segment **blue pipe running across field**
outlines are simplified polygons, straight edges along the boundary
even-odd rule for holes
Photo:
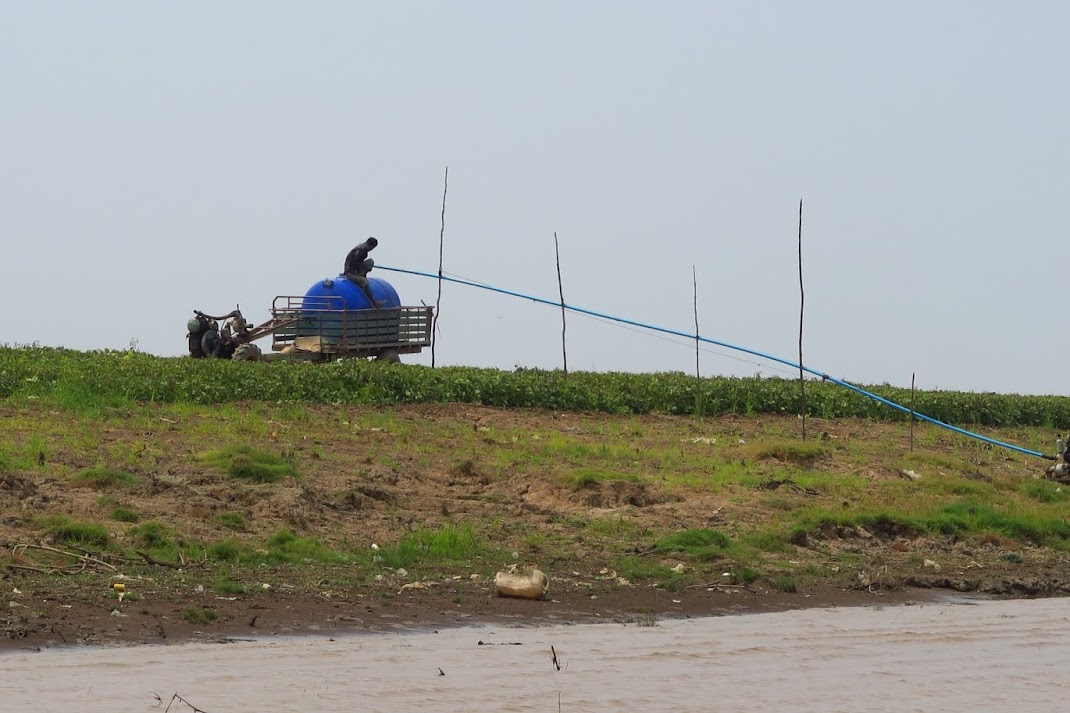
[[[1052,457],[1039,452],[987,437],[952,425],[918,412],[847,382],[824,373],[779,357],[756,350],[713,339],[610,315],[592,310],[513,291],[467,280],[443,275],[441,280],[486,290],[560,308],[606,320],[666,334],[691,339],[759,357],[797,369],[850,390],[919,419],[970,438],[1020,453],[1048,459]],[[374,268],[435,279],[440,275],[419,271],[376,265]]]

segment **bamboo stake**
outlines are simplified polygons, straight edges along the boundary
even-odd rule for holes
[[[568,373],[566,343],[566,312],[565,303],[563,295],[563,287],[560,264],[559,246],[557,233],[555,230],[554,234],[557,275],[561,308],[562,326],[562,331],[561,335],[562,341],[563,371],[566,377]]]
[[[700,419],[703,415],[702,408],[702,397],[700,367],[700,338],[697,299],[697,274],[695,266],[693,264],[693,303],[695,327],[695,345],[696,367],[696,414]]]
[[[803,368],[803,323],[805,299],[803,284],[802,249],[802,231],[803,199],[799,200],[798,235],[798,254],[800,301],[799,337],[799,376],[801,399],[802,429],[802,439],[806,441],[806,405],[805,384]]]
[[[914,448],[915,422],[915,373],[912,371],[911,390],[911,400],[910,407],[911,411],[910,422],[910,451],[913,452]]]
[[[445,217],[446,199],[448,188],[448,166],[445,167],[444,186],[440,223],[440,247],[439,254],[438,287],[435,309],[432,322],[431,355],[431,368],[435,367],[437,324],[439,317],[442,291],[443,273],[444,218]]]

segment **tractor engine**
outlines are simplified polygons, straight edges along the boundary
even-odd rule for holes
[[[248,333],[248,326],[237,309],[224,317],[213,317],[195,309],[195,316],[187,322],[189,355],[194,358],[206,358],[210,357],[226,359],[232,358],[237,350],[245,343],[243,337]],[[223,321],[222,329],[218,324]]]

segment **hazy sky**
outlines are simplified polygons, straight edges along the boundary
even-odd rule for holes
[[[301,294],[317,280],[338,274],[350,246],[374,234],[378,264],[437,272],[442,172],[449,165],[445,271],[556,300],[553,233],[558,231],[568,303],[692,332],[692,265],[697,269],[701,333],[793,359],[797,356],[798,297],[796,243],[798,199],[805,199],[806,364],[843,379],[908,386],[914,370],[922,387],[1069,394],[1066,285],[1070,274],[1070,43],[1070,2],[1046,2],[623,2],[21,2],[0,0],[0,342],[139,349],[166,356],[185,353],[185,323],[194,308],[223,313],[239,302],[248,319],[263,321],[276,294]],[[560,367],[560,314],[549,307],[446,284],[436,359],[441,364]],[[577,316],[569,317],[569,368],[637,371],[694,370],[693,342],[680,344]],[[773,366],[703,353],[703,374],[780,374]],[[406,304],[435,303],[435,281],[375,271],[394,284]]]

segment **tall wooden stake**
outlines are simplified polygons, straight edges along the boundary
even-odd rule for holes
[[[807,410],[803,366],[803,324],[805,297],[803,285],[802,246],[802,230],[803,200],[800,198],[799,207],[798,230],[798,255],[800,299],[799,342],[799,375],[801,399],[802,427],[802,439],[806,441],[806,414]]]
[[[561,274],[558,236],[555,230],[554,234],[557,275],[558,280],[562,322],[562,343],[563,365],[563,371],[566,377],[568,373],[567,362],[566,339],[566,314],[565,303],[563,295],[563,286]]]
[[[440,229],[440,244],[438,278],[438,288],[435,309],[432,324],[431,353],[431,367],[435,368],[435,349],[436,345],[437,325],[440,313],[440,308],[442,291],[443,265],[444,225],[444,221],[446,205],[446,199],[448,188],[448,167],[446,165],[444,179],[444,189],[442,203]]]
[[[915,415],[915,373],[912,371],[911,392],[910,438],[910,451],[914,451]]]
[[[700,369],[700,338],[698,314],[697,299],[697,274],[695,266],[693,264],[693,300],[695,327],[696,373],[696,414],[700,419],[703,415],[703,411]]]

